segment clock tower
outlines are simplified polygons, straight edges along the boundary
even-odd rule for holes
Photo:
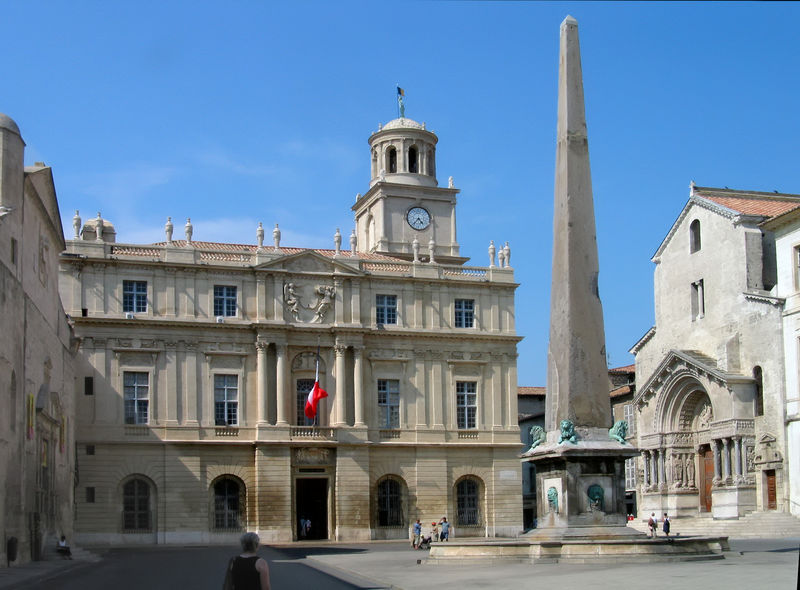
[[[359,195],[352,208],[355,215],[359,251],[381,253],[412,260],[415,238],[419,245],[420,260],[430,260],[430,244],[434,243],[434,259],[438,262],[462,264],[468,260],[459,256],[459,246],[457,241],[455,208],[458,191],[451,185],[447,188],[439,187],[436,177],[436,145],[439,138],[422,124],[407,118],[399,118],[389,122],[370,136],[371,170],[370,188],[363,196]]]

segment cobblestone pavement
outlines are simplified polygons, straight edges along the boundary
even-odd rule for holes
[[[270,563],[273,588],[354,589],[390,588],[416,590],[444,585],[458,589],[489,588],[579,587],[583,590],[602,589],[651,589],[674,585],[680,589],[727,590],[768,585],[772,589],[797,588],[800,563],[800,539],[731,540],[731,549],[722,560],[630,565],[511,564],[495,565],[482,564],[430,565],[425,563],[426,552],[412,550],[406,542],[375,542],[366,544],[300,543],[262,548],[260,552]],[[99,563],[56,560],[0,569],[0,589],[51,590],[126,590],[130,589],[167,590],[218,588],[229,556],[236,552],[234,547],[152,547],[105,550]]]

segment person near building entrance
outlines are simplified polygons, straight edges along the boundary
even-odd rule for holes
[[[422,527],[419,519],[417,519],[413,526],[413,532],[412,547],[415,549],[419,549],[421,534]]]
[[[57,553],[66,559],[72,559],[71,551],[67,543],[66,538],[63,534],[58,542]]]
[[[446,541],[449,539],[450,529],[450,523],[448,522],[446,517],[442,517],[442,518],[439,522],[441,529],[440,535],[439,537],[440,541]]]
[[[663,518],[663,531],[668,538],[670,534],[670,521],[668,516],[667,513],[664,513]]]
[[[657,537],[657,530],[658,524],[657,517],[652,512],[648,522],[648,526],[650,531],[650,536],[653,538]]]
[[[223,590],[270,590],[269,568],[265,560],[256,555],[260,540],[256,533],[249,532],[242,535],[240,539],[242,550],[241,554],[232,558],[228,564]]]

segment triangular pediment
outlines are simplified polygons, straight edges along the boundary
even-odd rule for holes
[[[671,349],[644,384],[638,391],[634,399],[634,403],[639,403],[658,393],[666,383],[671,382],[677,373],[687,374],[693,376],[699,380],[711,380],[726,386],[736,383],[748,383],[753,381],[752,377],[727,372],[718,368],[716,359],[705,355],[699,351],[689,350],[681,350]]]
[[[308,250],[297,253],[289,254],[272,259],[256,266],[256,270],[271,270],[278,269],[294,273],[325,274],[333,274],[357,276],[364,276],[363,272],[349,264],[332,259],[312,250]]]
[[[765,445],[769,445],[775,442],[776,442],[776,437],[773,435],[769,433],[764,433],[759,439],[759,444]]]

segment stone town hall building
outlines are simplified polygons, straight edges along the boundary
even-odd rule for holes
[[[312,521],[306,538],[349,540],[407,538],[410,523],[449,517],[459,535],[516,535],[521,529],[521,492],[516,390],[515,284],[508,248],[498,247],[498,265],[466,267],[456,237],[457,188],[439,186],[436,177],[436,135],[415,121],[400,117],[370,135],[371,175],[369,190],[352,205],[357,227],[342,248],[338,229],[333,251],[282,247],[277,225],[273,236],[259,228],[256,246],[193,241],[191,224],[178,230],[186,239],[172,239],[172,223],[165,228],[165,242],[140,245],[116,243],[114,225],[98,217],[83,224],[77,217],[61,261],[60,286],[65,310],[72,318],[80,347],[76,409],[77,472],[75,537],[79,543],[164,543],[229,541],[239,530],[255,530],[269,543],[304,538],[300,519]],[[318,346],[320,383],[330,396],[321,402],[317,425],[307,422],[302,406],[314,379]]]

